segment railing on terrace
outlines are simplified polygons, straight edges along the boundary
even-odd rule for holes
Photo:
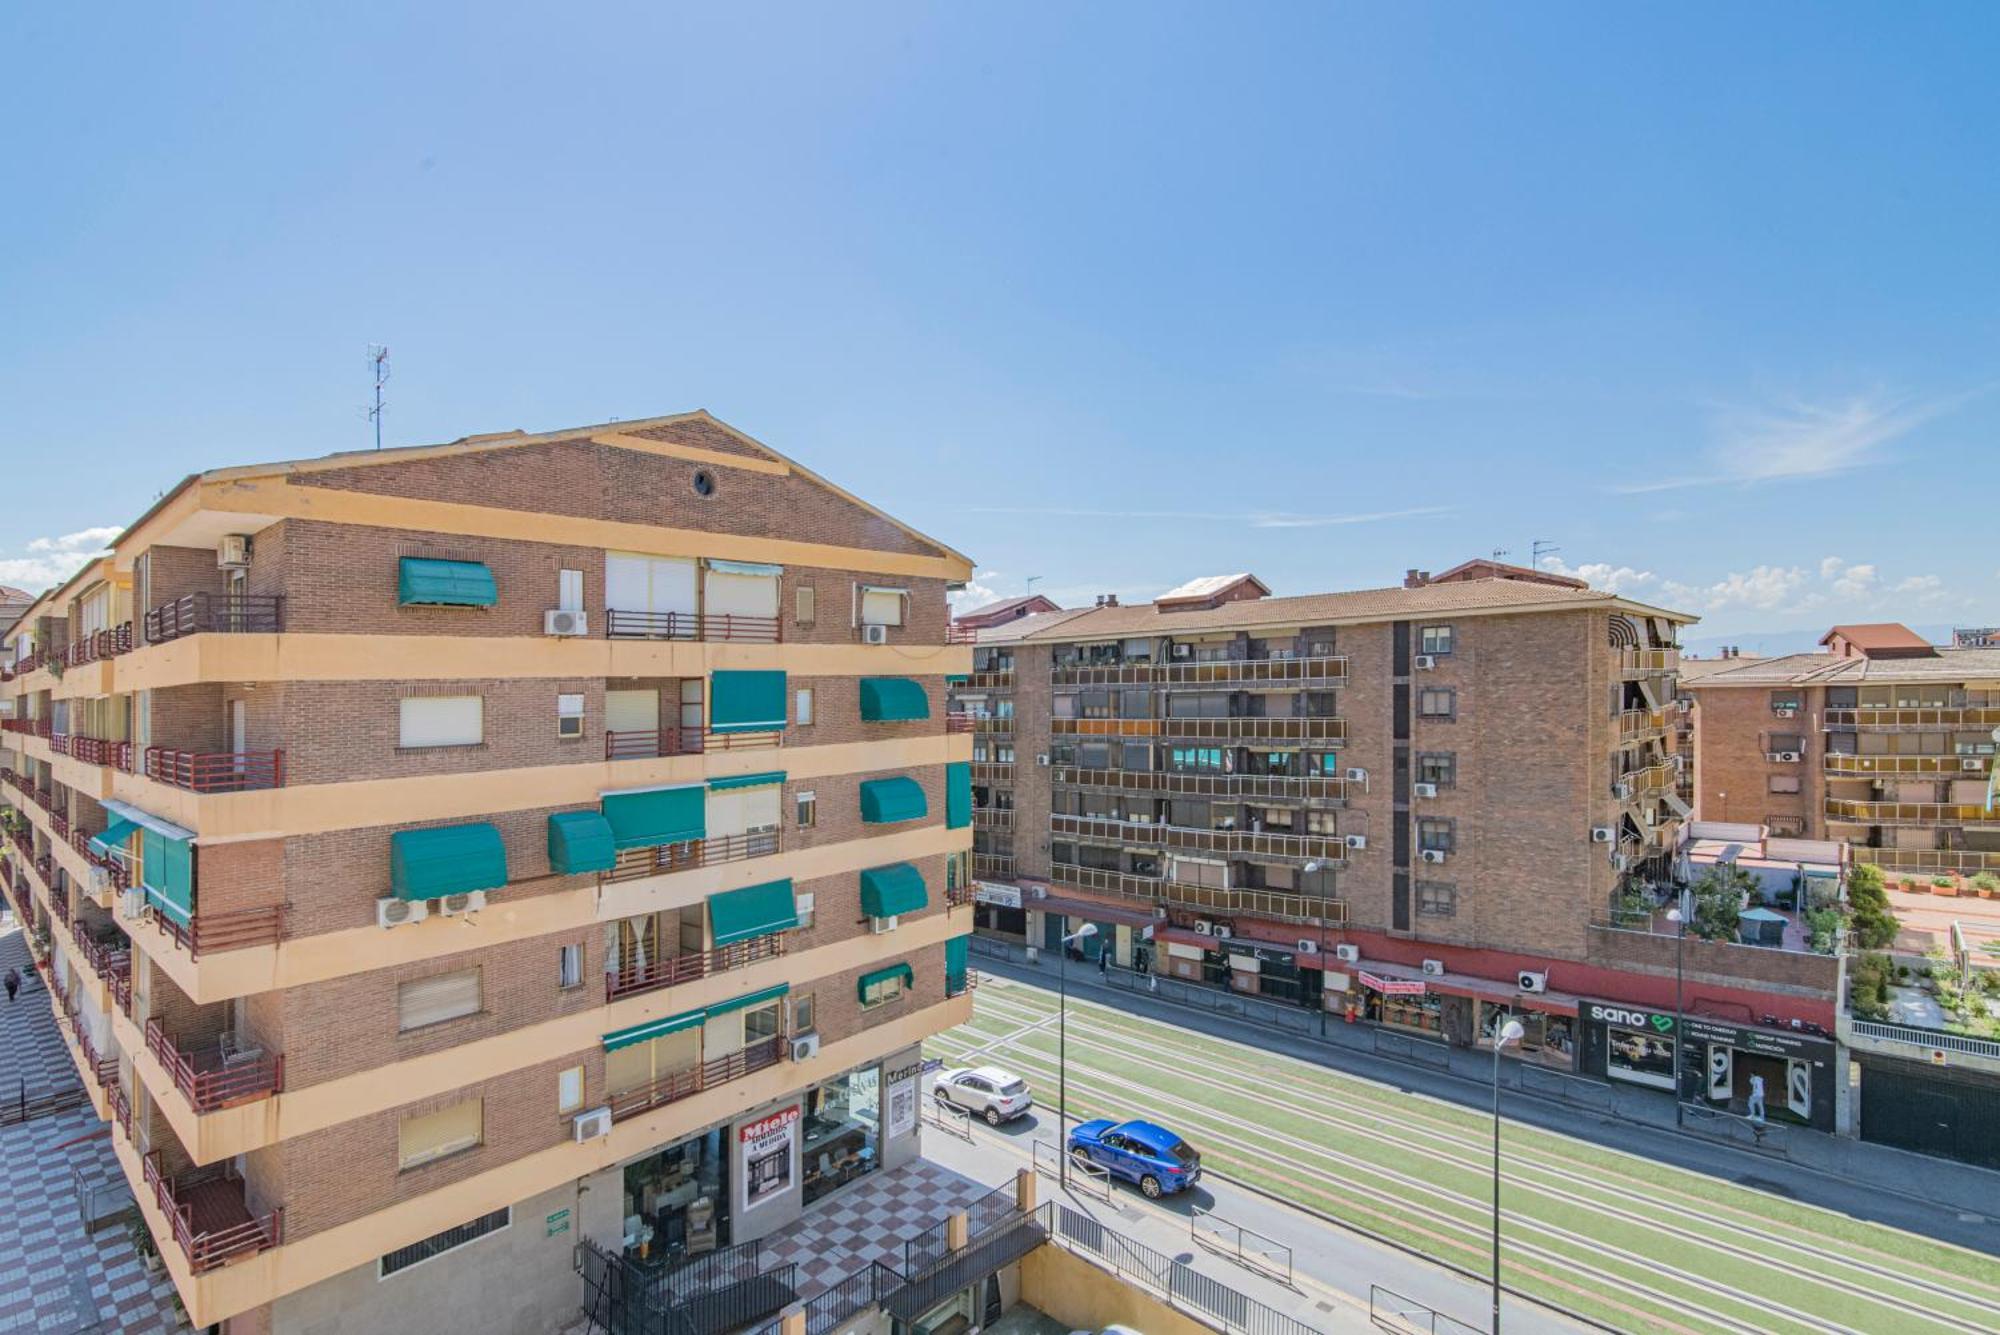
[[[1665,762],[1628,772],[1614,780],[1614,795],[1626,799],[1635,796],[1644,796],[1670,791],[1675,785],[1679,772],[1679,766],[1671,762]]]
[[[972,764],[972,777],[975,783],[1010,783],[1014,780],[1015,766],[1012,761],[985,761],[975,760]]]
[[[1619,668],[1623,675],[1641,675],[1678,671],[1679,649],[1624,647],[1617,651]]]
[[[737,835],[711,836],[703,840],[621,850],[612,870],[601,874],[604,882],[618,882],[772,855],[782,851],[782,831],[774,829]]]
[[[97,832],[74,827],[69,832],[68,841],[73,850],[92,866],[103,869],[112,885],[121,890],[128,888],[130,881],[130,868],[117,858],[99,852],[90,844]]]
[[[128,621],[116,627],[89,633],[66,647],[62,654],[68,667],[76,667],[127,653],[134,648],[133,625]]]
[[[1345,862],[1346,843],[1337,835],[1308,835],[1269,831],[1201,828],[1060,814],[1051,816],[1050,828],[1053,835],[1110,841],[1124,846],[1139,845],[1236,854],[1243,856]]]
[[[1292,923],[1341,927],[1347,922],[1347,906],[1342,900],[1260,889],[1208,887],[1168,881],[1159,883],[1159,899],[1171,905],[1220,916],[1243,915],[1268,918]]]
[[[1015,730],[1015,720],[1010,714],[1006,716],[986,714],[968,716],[970,720],[970,730],[981,734],[1012,734]]]
[[[1825,801],[1824,812],[1827,820],[1876,825],[2000,825],[2000,810],[1992,810],[1983,804],[1874,801],[1862,801],[1830,798]]]
[[[203,1052],[183,1051],[163,1028],[158,1017],[149,1018],[145,1028],[146,1049],[165,1067],[174,1083],[198,1114],[271,1097],[283,1090],[283,1055],[239,1049],[220,1039]]]
[[[1012,829],[1014,825],[1014,810],[1005,808],[975,806],[973,812],[975,825],[991,829]]]
[[[282,1207],[258,1217],[250,1212],[242,1179],[232,1165],[215,1165],[168,1178],[161,1170],[158,1151],[151,1151],[144,1157],[144,1181],[154,1192],[159,1209],[169,1218],[175,1240],[193,1271],[204,1274],[236,1258],[274,1248],[282,1241]]]
[[[183,924],[167,914],[149,910],[149,918],[167,938],[197,960],[204,953],[218,953],[276,943],[283,938],[286,911],[283,905],[214,913],[197,910],[190,923]]]
[[[1876,1041],[1906,1045],[1930,1051],[1945,1051],[2000,1060],[2000,1041],[1902,1025],[1854,1019],[1847,1023],[1854,1036]]]
[[[1013,876],[1016,863],[1014,855],[974,851],[973,857],[973,869],[976,876],[995,878],[1007,878]]]
[[[1664,731],[1668,724],[1667,711],[1663,709],[1649,710],[1623,710],[1618,719],[1621,740],[1629,740]]]
[[[945,715],[946,733],[965,733],[973,731],[977,716],[968,713],[958,712],[950,712]]]
[[[73,924],[72,909],[69,902],[69,897],[63,888],[53,885],[49,871],[44,871],[44,879],[50,886],[49,904],[52,916],[69,929]]]
[[[606,609],[606,637],[701,641],[727,641],[777,644],[782,638],[780,619],[776,617],[722,613],[664,612]]]
[[[955,884],[947,884],[944,896],[947,907],[961,907],[973,904],[975,897],[972,884]]]
[[[1346,801],[1347,780],[1330,776],[1300,776],[1185,770],[1120,770],[1059,766],[1053,772],[1053,781],[1059,785],[1115,788],[1123,790],[1178,795],[1218,796],[1287,801]]]
[[[1830,708],[1824,711],[1823,723],[1826,727],[1936,730],[1940,728],[1962,727],[1986,729],[2000,724],[2000,706],[1901,707]]]
[[[121,1080],[117,1079],[115,1069],[107,1090],[107,1094],[114,1120],[129,1142],[132,1136],[132,1118],[130,1100]]]
[[[1243,659],[1107,665],[1053,665],[1050,680],[1056,685],[1161,686],[1221,686],[1237,683],[1260,685],[1338,685],[1348,678],[1348,659],[1341,655],[1288,658]]]
[[[662,956],[638,965],[625,965],[605,973],[606,1000],[613,1001],[628,996],[693,981],[716,974],[737,970],[759,961],[785,955],[788,940],[779,932],[705,951]]]
[[[70,833],[70,822],[67,815],[58,811],[52,811],[49,818],[51,831],[55,838],[67,843]]]
[[[774,1035],[746,1046],[737,1052],[664,1076],[637,1088],[612,1094],[606,1101],[614,1121],[623,1120],[736,1080],[776,1064],[785,1058],[786,1040],[783,1035]]]
[[[266,595],[193,593],[161,605],[146,614],[144,621],[144,635],[147,643],[159,643],[199,633],[278,633],[284,630],[284,599],[282,595]]]
[[[1967,756],[1955,754],[1925,755],[1863,755],[1826,752],[1823,758],[1823,769],[1830,775],[1925,774],[1957,777],[1988,774],[1993,763],[1993,756]]]
[[[160,747],[147,747],[144,752],[144,773],[147,778],[183,789],[201,793],[231,793],[275,788],[284,786],[284,754],[283,750],[242,752],[196,752]]]
[[[945,642],[949,644],[976,644],[978,640],[978,629],[970,626],[962,626],[955,622],[948,622],[946,627]]]
[[[605,754],[607,760],[663,757],[704,752],[704,735],[701,729],[673,727],[662,729],[605,732]]]
[[[1012,667],[980,671],[976,670],[968,675],[965,685],[962,689],[975,691],[984,690],[1012,690],[1016,684],[1016,673]]]
[[[1852,851],[1856,862],[1873,864],[1887,872],[1962,871],[1968,874],[1983,870],[2000,872],[2000,853],[1953,849],[1904,849],[1857,847]]]
[[[1263,740],[1267,741],[1334,742],[1345,741],[1345,719],[1329,717],[1245,716],[1240,717],[1132,719],[1051,719],[1051,734],[1059,736],[1146,737],[1199,741]]]
[[[128,1019],[132,1018],[132,979],[128,961],[128,968],[107,976],[107,985],[118,1008]]]

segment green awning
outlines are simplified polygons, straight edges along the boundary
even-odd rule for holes
[[[948,828],[966,828],[972,823],[972,781],[970,762],[953,762],[946,765],[946,823]]]
[[[602,814],[610,824],[616,849],[650,847],[705,838],[705,789],[699,784],[604,793],[601,798]]]
[[[394,895],[402,900],[417,901],[505,886],[508,876],[504,842],[496,827],[486,822],[395,832],[391,840],[391,876]]]
[[[717,670],[711,674],[709,730],[720,733],[783,730],[787,722],[787,673],[781,670],[765,671]]]
[[[710,780],[707,787],[711,791],[718,791],[783,784],[787,773],[780,771],[719,778]]]
[[[399,604],[411,605],[491,606],[497,604],[497,587],[490,570],[483,563],[410,557],[400,559],[399,586]]]
[[[111,821],[104,830],[91,837],[90,842],[107,852],[121,848],[133,832],[141,827],[136,823],[119,817]]]
[[[717,947],[798,927],[797,907],[792,880],[788,878],[763,884],[710,895],[708,901],[713,946]]]
[[[915,680],[898,677],[867,677],[860,680],[860,704],[862,720],[870,722],[895,722],[924,720],[930,717],[929,700],[923,686]]]
[[[907,962],[900,962],[890,966],[860,975],[857,981],[857,991],[860,1001],[866,1004],[872,1000],[871,993],[885,983],[900,979],[905,990],[913,986],[914,973],[912,968]]]
[[[952,686],[962,686],[969,685],[970,679],[969,674],[947,674],[946,679],[946,684]]]
[[[861,905],[864,915],[873,918],[885,918],[918,911],[928,905],[928,892],[921,873],[910,863],[897,863],[864,870],[860,874]]]
[[[628,1027],[603,1036],[602,1042],[606,1053],[635,1044],[697,1027],[704,1023],[707,1013],[701,1009]]]
[[[789,992],[789,983],[781,983],[774,986],[711,1005],[707,1010],[707,1015],[711,1017],[758,1005],[782,997]]]
[[[552,868],[558,874],[570,875],[611,870],[615,864],[617,847],[610,823],[598,811],[573,811],[552,814],[548,820],[548,852]]]
[[[862,819],[866,823],[886,824],[921,819],[927,815],[927,802],[922,786],[910,776],[897,776],[890,778],[863,781],[859,788]]]
[[[193,874],[191,846],[187,841],[168,837],[150,828],[144,828],[142,840],[142,881],[147,899],[161,912],[183,926],[190,925],[193,915]]]
[[[945,970],[948,992],[955,994],[963,989],[968,970],[970,934],[949,938],[945,944]]]

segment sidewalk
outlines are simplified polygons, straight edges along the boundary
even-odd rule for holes
[[[1789,1128],[1776,1130],[1756,1149],[1737,1121],[1720,1121],[1676,1127],[1672,1095],[1502,1061],[1503,1105],[1511,1120],[1787,1197],[1988,1253],[2000,1254],[2000,1173],[1837,1136]],[[1071,964],[1067,979],[1069,995],[1199,1032],[1277,1051],[1350,1074],[1463,1105],[1484,1108],[1491,1100],[1492,1055],[1406,1037],[1328,1016],[1323,1038],[1315,1013],[1222,993],[1219,1010],[1183,1006],[1149,990],[1147,976]],[[979,938],[975,966],[1055,991],[1058,966],[1050,957],[1029,965],[1020,947]],[[1005,960],[988,952],[1005,948]]]

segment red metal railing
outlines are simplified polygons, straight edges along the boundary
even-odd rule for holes
[[[786,938],[781,934],[771,934],[720,947],[707,952],[692,952],[662,957],[637,966],[628,965],[605,973],[607,1001],[692,981],[710,975],[739,969],[761,960],[782,956],[786,951]]]
[[[197,912],[190,923],[184,925],[165,913],[151,912],[149,917],[168,939],[189,953],[191,959],[198,959],[203,952],[218,953],[278,942],[284,936],[285,906],[280,905],[218,913]]]
[[[225,1057],[219,1041],[210,1057],[182,1051],[163,1028],[157,1016],[147,1020],[145,1035],[148,1050],[161,1063],[196,1112],[206,1112],[267,1098],[283,1090],[283,1055],[264,1054],[242,1057]]]
[[[784,1037],[775,1035],[729,1055],[662,1077],[638,1088],[611,1095],[607,1100],[614,1121],[623,1120],[741,1078],[782,1061],[786,1051]]]
[[[974,731],[976,721],[975,716],[968,713],[952,712],[945,715],[947,733],[968,733]]]
[[[29,718],[10,718],[0,719],[0,731],[27,734],[35,733],[37,720]]]
[[[782,850],[781,831],[771,830],[731,836],[715,836],[702,840],[619,851],[614,869],[603,874],[603,881],[617,882],[775,854]]]
[[[241,1186],[242,1179],[232,1165],[213,1165],[168,1179],[159,1166],[159,1151],[151,1151],[144,1160],[144,1181],[154,1192],[158,1207],[170,1219],[176,1241],[195,1273],[210,1271],[240,1256],[252,1254],[278,1246],[282,1240],[282,1207],[260,1217],[251,1214]],[[194,1219],[197,1203],[218,1217],[215,1221]],[[232,1199],[229,1187],[219,1184],[236,1183]],[[196,1201],[197,1194],[207,1194],[208,1201]],[[241,1220],[228,1219],[240,1213]]]
[[[144,753],[145,773],[147,778],[192,791],[206,793],[240,792],[282,787],[284,783],[284,754],[283,750],[248,752],[193,752],[161,747],[147,747]]]
[[[144,623],[146,642],[158,643],[198,633],[274,633],[283,631],[284,597],[271,595],[219,595],[196,593],[165,603],[146,614]]]
[[[948,907],[957,907],[969,905],[974,902],[974,891],[972,886],[968,884],[948,885],[945,891],[945,901]]]
[[[130,870],[125,864],[114,857],[99,852],[91,846],[91,841],[98,832],[86,831],[79,827],[72,827],[67,838],[72,848],[93,866],[104,870],[113,886],[120,890],[128,889],[130,882]]]
[[[91,633],[62,650],[67,666],[74,667],[117,656],[130,651],[133,647],[133,627],[130,621],[118,626]]]
[[[110,975],[107,980],[108,987],[118,1008],[128,1019],[132,1018],[132,985],[128,957],[127,970]]]
[[[29,794],[34,802],[46,811],[53,811],[54,796],[50,788],[44,786],[36,788]]]
[[[44,871],[44,881],[50,885],[49,902],[52,916],[64,925],[67,930],[73,923],[72,912],[68,895],[64,889],[53,884],[48,871]]]
[[[131,1108],[129,1097],[123,1086],[123,1081],[118,1079],[114,1068],[113,1077],[107,1091],[114,1119],[128,1141],[132,1139]]]
[[[946,629],[946,644],[976,644],[978,639],[978,628],[954,622],[948,622]]]
[[[130,943],[122,934],[101,939],[80,932],[76,937],[77,950],[84,963],[101,978],[108,981],[119,973],[129,974],[131,966]]]
[[[674,727],[665,729],[606,732],[605,737],[606,760],[659,757],[686,754],[700,754],[703,750],[704,735],[699,729]]]
[[[606,636],[612,638],[638,638],[775,643],[781,640],[781,621],[776,617],[724,614],[634,611],[606,609]]]
[[[53,836],[66,842],[70,832],[70,824],[68,816],[61,812],[51,811],[50,816],[50,824]]]

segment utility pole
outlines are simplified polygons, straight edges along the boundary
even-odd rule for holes
[[[375,449],[379,451],[382,447],[382,425],[384,406],[384,388],[390,374],[388,365],[389,349],[384,345],[370,344],[368,350],[368,358],[373,376],[373,402],[368,415],[373,424]]]

